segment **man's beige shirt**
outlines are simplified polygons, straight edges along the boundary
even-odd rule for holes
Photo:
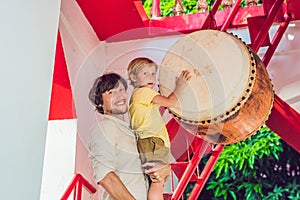
[[[104,115],[103,119],[98,122],[90,133],[88,141],[89,145],[89,155],[94,171],[94,175],[97,183],[101,180],[110,172],[114,172],[121,180],[130,192],[134,195],[137,200],[147,200],[147,191],[145,177],[143,173],[139,156],[136,145],[136,138],[133,132],[129,127],[129,124],[114,117]],[[104,191],[102,199],[105,200],[112,200],[108,193]]]

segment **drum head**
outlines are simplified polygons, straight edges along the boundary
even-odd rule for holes
[[[214,30],[202,30],[187,35],[176,42],[169,50],[163,58],[159,73],[159,88],[162,95],[167,96],[174,90],[176,78],[180,75],[181,71],[187,69],[191,72],[192,77],[191,80],[185,88],[177,104],[174,108],[169,108],[170,112],[174,114],[177,118],[189,123],[209,123],[213,121],[219,121],[234,114],[236,109],[244,103],[248,97],[254,80],[255,66],[255,62],[251,53],[247,46],[234,36],[225,32]]]

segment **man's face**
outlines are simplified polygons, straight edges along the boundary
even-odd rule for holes
[[[118,87],[112,89],[103,93],[102,95],[103,99],[103,104],[104,114],[111,115],[119,118],[119,117],[124,115],[128,110],[127,99],[127,93],[123,84],[119,81]]]

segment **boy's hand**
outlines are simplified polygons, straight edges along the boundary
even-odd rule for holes
[[[183,70],[178,78],[177,76],[176,79],[176,83],[175,90],[177,90],[176,92],[180,92],[182,91],[178,91],[178,90],[182,90],[186,85],[191,78],[191,75],[189,70]]]
[[[166,179],[170,174],[170,169],[169,165],[164,165],[156,163],[146,163],[141,166],[144,168],[148,168],[143,172],[149,176],[152,182],[158,182],[166,180]],[[150,166],[150,170],[149,168]]]

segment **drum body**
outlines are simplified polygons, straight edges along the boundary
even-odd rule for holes
[[[264,124],[268,117],[273,104],[273,98],[274,96],[271,82],[264,65],[258,56],[238,38],[228,33],[215,30],[204,30],[189,34],[176,42],[166,54],[160,67],[159,76],[159,87],[161,94],[167,96],[172,92],[175,87],[175,82],[182,70],[187,69],[191,72],[192,78],[180,96],[178,96],[178,102],[174,108],[169,108],[170,114],[171,112],[181,125],[192,133],[211,143],[226,144],[236,143],[245,139],[256,133]]]

